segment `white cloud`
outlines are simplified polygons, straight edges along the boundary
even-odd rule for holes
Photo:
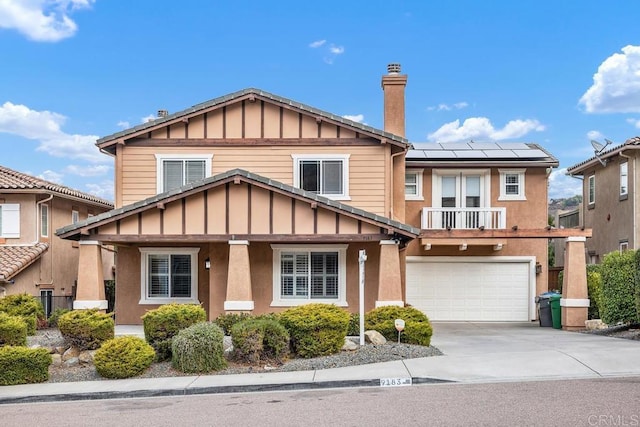
[[[37,150],[45,152],[55,157],[63,157],[71,159],[81,159],[93,163],[103,163],[112,161],[109,157],[103,154],[94,146],[98,137],[94,135],[67,134],[61,130],[66,120],[65,116],[54,112],[30,110],[27,106],[5,102],[0,108],[0,133],[6,133],[33,140],[40,141]]]
[[[509,121],[502,129],[496,129],[487,117],[473,117],[466,119],[461,126],[459,119],[445,124],[434,132],[429,134],[427,138],[431,141],[444,142],[466,141],[472,139],[497,140],[502,140],[521,137],[532,131],[540,132],[545,130],[545,126],[538,121],[533,119],[520,120],[520,119]]]
[[[90,183],[86,184],[87,192],[101,198],[108,200],[114,200],[114,185],[113,181],[106,180],[96,184]]]
[[[344,53],[345,52],[345,48],[342,46],[336,46],[332,44],[329,48],[329,52],[335,55],[339,55]]]
[[[141,123],[146,123],[153,120],[157,119],[157,116],[155,115],[151,114],[147,116],[141,118]]]
[[[549,177],[549,190],[548,195],[550,199],[555,199],[571,197],[582,193],[582,180],[580,179],[574,178],[566,174],[568,168],[563,168],[552,171]]]
[[[59,173],[50,170],[46,170],[41,173],[42,174],[37,175],[38,178],[58,184],[62,184],[63,180],[62,182],[63,175]]]
[[[77,25],[69,16],[73,11],[90,7],[96,0],[0,0],[0,28],[15,29],[33,41],[46,42],[56,42],[74,35],[77,30]]]
[[[446,104],[442,103],[436,106],[431,106],[427,107],[428,112],[429,111],[450,111],[455,109],[457,110],[465,108],[468,106],[468,102],[459,102],[451,105]]]
[[[616,53],[604,60],[593,77],[593,84],[583,95],[579,101],[585,108],[588,113],[611,113],[640,112],[640,46],[629,45],[622,48],[622,53]]]
[[[587,133],[587,138],[590,140],[600,140],[604,138],[604,135],[600,132],[596,130],[592,130],[588,132]]]
[[[311,43],[309,45],[310,48],[317,48],[323,46],[326,42],[326,40],[322,39],[324,40],[318,40]]]
[[[363,123],[364,119],[364,115],[362,114],[359,114],[355,115],[343,115],[342,117],[359,123]]]
[[[100,176],[104,175],[110,171],[111,167],[106,165],[79,166],[77,165],[69,165],[64,169],[67,173],[84,177],[89,177]]]
[[[634,126],[639,129],[640,129],[640,119],[629,118],[625,121],[630,124]]]
[[[127,121],[119,121],[117,124],[117,126],[123,129],[126,129],[130,127],[130,123]]]

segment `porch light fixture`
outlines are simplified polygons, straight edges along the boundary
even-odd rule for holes
[[[211,266],[211,262],[209,257],[207,257],[204,262],[204,266],[206,270],[210,270]]]
[[[536,274],[541,274],[542,272],[542,265],[540,263],[536,263],[535,268]]]

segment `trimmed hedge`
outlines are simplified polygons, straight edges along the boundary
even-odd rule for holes
[[[146,341],[153,347],[156,352],[156,361],[165,361],[171,359],[172,339],[179,331],[188,327],[194,324],[206,321],[206,312],[200,305],[190,304],[179,304],[173,303],[160,306],[159,308],[149,311],[142,316],[144,332]]]
[[[219,315],[214,321],[223,331],[224,335],[231,335],[231,331],[234,325],[245,320],[252,318],[251,314],[243,312],[239,313],[224,313]]]
[[[178,332],[172,339],[172,366],[176,369],[186,373],[205,373],[222,369],[228,366],[224,357],[224,346],[223,342],[224,336],[222,329],[215,323],[209,322],[201,322],[190,326]]]
[[[17,346],[27,346],[27,325],[23,318],[16,316],[12,316],[3,312],[0,312],[0,346],[4,345]]]
[[[433,331],[428,318],[424,313],[414,307],[384,306],[372,310],[365,314],[365,330],[375,330],[382,334],[388,340],[397,341],[398,337],[398,332],[395,326],[395,319],[401,319],[405,321],[405,327],[400,336],[400,341],[405,343],[429,346]]]
[[[96,352],[94,356],[94,365],[97,371],[102,377],[116,379],[128,378],[140,375],[151,365],[155,357],[155,353],[153,349],[146,341],[141,338],[132,336],[119,336],[105,342]]]
[[[348,327],[347,334],[349,336],[358,336],[360,333],[360,317],[359,313],[351,313]]]
[[[95,309],[89,309],[85,310],[74,310],[64,314],[58,318],[58,327],[62,335],[69,344],[82,350],[93,350],[98,348],[106,341],[114,338],[114,321],[111,315],[102,313]]]
[[[612,325],[619,323],[638,322],[638,313],[636,303],[636,287],[635,283],[636,277],[635,251],[630,250],[622,252],[615,251],[605,255],[603,262],[600,267],[600,271],[602,276],[602,303],[600,307],[600,313],[602,321],[607,324]]]
[[[279,361],[288,354],[289,348],[290,337],[285,327],[277,321],[272,319],[259,317],[257,318],[245,320],[234,325],[231,331],[232,341],[235,355],[238,359],[245,360],[251,363],[257,363],[263,360],[275,359]]]
[[[13,385],[46,382],[49,377],[48,367],[53,361],[48,349],[42,348],[37,348],[33,349],[19,346],[4,346],[0,348],[0,385]]]
[[[64,308],[59,308],[61,307],[54,309],[48,319],[48,323],[49,327],[57,327],[59,318],[62,315],[71,311],[70,309]]]
[[[22,317],[27,324],[27,335],[35,335],[38,319],[43,320],[45,319],[43,306],[39,299],[26,293],[10,295],[0,299],[0,312],[4,312],[10,315]]]
[[[587,278],[588,296],[590,300],[590,305],[588,309],[588,319],[600,319],[600,308],[602,304],[602,277],[599,271],[599,265],[595,264],[587,265]]]
[[[308,358],[333,354],[339,352],[344,344],[350,317],[348,312],[332,304],[312,303],[291,308],[281,313],[279,317],[280,321],[290,334],[292,350],[301,357]]]

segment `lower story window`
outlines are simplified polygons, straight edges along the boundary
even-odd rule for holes
[[[152,304],[162,304],[172,302],[179,302],[192,303],[197,302],[197,260],[198,248],[141,248],[142,257],[141,280],[141,303]]]
[[[335,303],[339,305],[346,305],[346,274],[345,269],[346,245],[317,245],[301,247],[300,248],[282,245],[272,245],[274,252],[274,300],[272,305],[279,306],[297,305],[312,302],[318,302]]]

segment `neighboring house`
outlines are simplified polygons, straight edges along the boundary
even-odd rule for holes
[[[55,229],[107,211],[114,207],[111,203],[95,196],[53,183],[0,166],[0,296],[25,292],[37,297],[41,297],[47,314],[56,307],[69,307],[74,294],[78,270],[78,260],[79,254],[78,243],[61,239],[54,234]],[[109,278],[113,277],[113,256],[106,253],[102,256],[104,275]]]
[[[433,144],[413,150],[405,136],[404,93],[407,79],[393,63],[381,80],[384,93],[384,131],[257,89],[247,89],[202,103],[177,113],[160,115],[156,120],[99,139],[96,146],[115,158],[115,209],[58,230],[59,237],[79,241],[81,252],[77,307],[105,306],[100,276],[81,266],[99,264],[101,243],[117,247],[116,323],[137,325],[146,311],[169,302],[202,303],[210,319],[229,311],[271,312],[310,302],[328,302],[358,311],[359,251],[366,250],[364,308],[412,303],[435,319],[476,320],[534,320],[534,296],[546,289],[545,273],[547,260],[546,243],[555,231],[546,229],[547,172],[558,162],[540,147],[530,144]]]
[[[593,229],[593,237],[587,242],[586,249],[587,262],[592,264],[601,263],[604,255],[612,251],[638,248],[640,219],[637,208],[639,195],[635,191],[636,183],[640,182],[640,174],[636,173],[636,161],[640,144],[640,137],[632,137],[622,144],[611,148],[567,169],[568,174],[583,180],[583,199],[582,210],[583,226]]]
[[[583,223],[581,218],[582,210],[582,203],[577,207],[572,209],[556,211],[554,217],[554,223],[556,227],[561,229],[576,228],[583,228]],[[554,259],[554,267],[564,267],[564,258],[565,244],[564,239],[553,239]]]

